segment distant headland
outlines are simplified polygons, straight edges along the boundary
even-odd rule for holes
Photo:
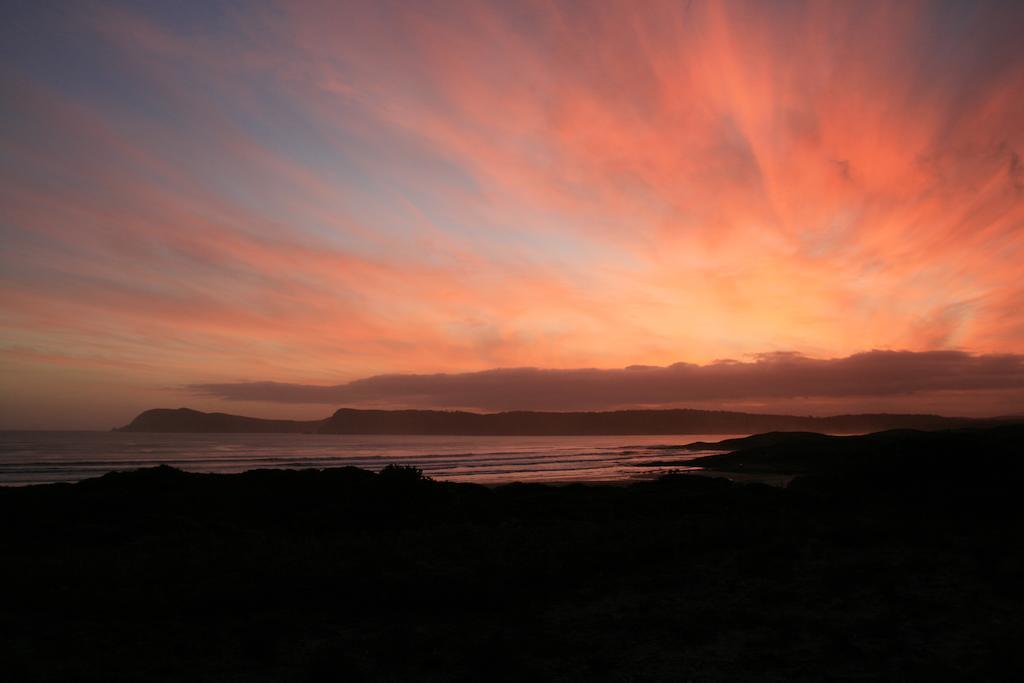
[[[687,409],[629,410],[598,412],[554,412],[516,411],[493,413],[427,410],[366,410],[342,408],[326,419],[306,421],[265,419],[218,413],[207,413],[187,408],[146,410],[117,431],[179,433],[282,433],[424,435],[535,435],[540,436],[674,434],[747,434],[772,431],[811,431],[838,434],[848,434],[897,429],[935,430],[998,425],[1021,418],[970,418],[920,414],[858,414],[817,417]]]

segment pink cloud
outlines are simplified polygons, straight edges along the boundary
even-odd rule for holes
[[[0,168],[6,222],[1,324],[25,367],[64,366],[62,347],[73,360],[130,358],[135,376],[160,385],[229,383],[241,376],[282,383],[329,384],[390,373],[472,372],[497,367],[615,367],[693,362],[792,348],[816,358],[845,357],[873,348],[1014,355],[1024,344],[1024,201],[1020,158],[1024,150],[1024,60],[1006,19],[987,6],[952,30],[933,17],[934,6],[915,4],[604,3],[444,4],[399,3],[284,3],[272,11],[227,14],[223,30],[184,31],[136,11],[67,16],[84,37],[121,58],[106,76],[131,94],[130,107],[106,91],[84,92],[15,66],[17,133],[0,136],[0,149],[17,163]]]

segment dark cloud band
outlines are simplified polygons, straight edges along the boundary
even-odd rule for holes
[[[607,409],[627,407],[652,407],[733,400],[877,397],[950,391],[961,392],[1024,389],[1024,354],[977,355],[958,351],[872,351],[834,359],[815,359],[793,353],[762,354],[747,362],[728,360],[702,365],[679,363],[664,367],[633,366],[622,369],[563,369],[513,368],[453,374],[406,374],[380,375],[332,386],[266,382],[250,382],[189,385],[189,389],[197,394],[230,400],[338,405],[432,408],[458,407],[485,410],[531,409],[536,410]]]

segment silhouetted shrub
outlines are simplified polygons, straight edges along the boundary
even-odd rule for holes
[[[379,472],[381,477],[390,482],[405,482],[414,483],[422,481],[433,481],[433,479],[424,475],[421,469],[417,467],[409,465],[389,464]]]

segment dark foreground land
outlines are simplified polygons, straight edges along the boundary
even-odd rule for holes
[[[1024,518],[1021,513],[1022,427],[948,434],[967,450],[937,448],[935,462],[922,461],[917,447],[888,446],[892,468],[863,467],[846,449],[822,469],[802,450],[802,473],[785,489],[684,474],[622,487],[516,485],[494,488],[423,480],[414,470],[257,471],[239,475],[196,475],[165,468],[110,475],[78,484],[0,490],[0,662],[9,681],[709,681],[1018,680],[1024,668]]]

